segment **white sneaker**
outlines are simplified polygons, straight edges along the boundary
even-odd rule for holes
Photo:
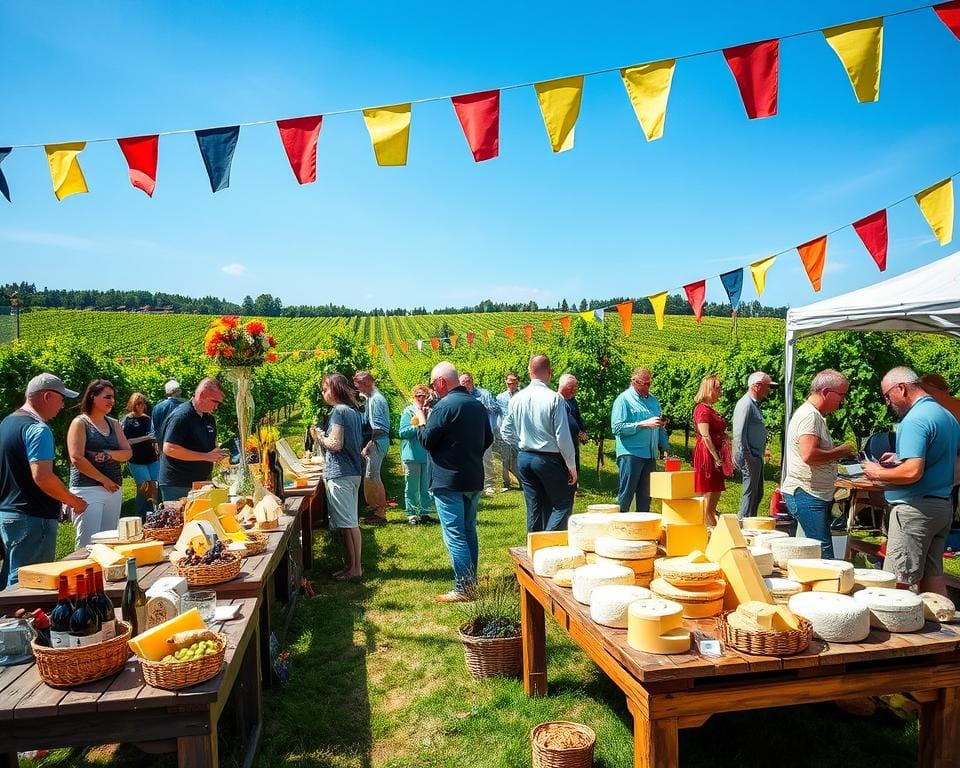
[[[494,496],[496,492],[495,491],[495,490],[491,488],[487,488],[483,492],[485,496]]]

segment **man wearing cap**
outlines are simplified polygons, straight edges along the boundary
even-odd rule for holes
[[[178,381],[172,379],[165,383],[165,391],[167,398],[154,406],[150,414],[153,423],[154,433],[159,445],[162,447],[163,439],[163,430],[167,420],[173,412],[184,400],[180,397],[181,392],[181,388]]]
[[[765,372],[757,371],[748,376],[748,387],[746,393],[740,398],[735,407],[733,417],[733,456],[735,465],[741,473],[743,480],[738,518],[755,517],[763,495],[763,462],[766,451],[767,432],[759,402],[765,399],[769,394],[771,387],[776,385]]]
[[[63,409],[65,398],[77,398],[78,392],[67,389],[60,378],[50,373],[41,373],[28,383],[24,405],[0,421],[0,533],[6,554],[0,570],[0,590],[18,582],[17,571],[21,566],[55,560],[57,528],[62,503],[82,514],[88,503],[69,491],[54,471],[55,448],[53,434],[46,422],[53,418]]]

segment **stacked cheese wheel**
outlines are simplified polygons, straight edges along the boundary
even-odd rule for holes
[[[726,583],[722,579],[720,566],[711,562],[699,551],[683,557],[675,557],[658,560],[655,566],[657,576],[650,585],[655,596],[680,604],[684,618],[705,618],[718,615],[722,610]]]
[[[614,513],[604,513],[588,512],[579,514],[571,515],[568,521],[568,544],[587,553],[594,552],[596,537],[606,535],[608,524]]]
[[[859,569],[854,569],[854,591],[861,589],[870,587],[895,589],[897,585],[897,580],[895,574],[885,571],[871,568]]]
[[[605,585],[594,588],[590,596],[590,609],[591,617],[596,623],[613,628],[628,628],[628,609],[630,604],[638,600],[645,600],[651,598],[651,592],[647,589],[639,586],[617,585]]]
[[[691,642],[691,633],[682,626],[682,606],[672,601],[654,598],[632,602],[628,609],[627,642],[633,648],[642,652],[656,654],[684,653],[690,650]]]
[[[778,604],[788,604],[789,600],[792,596],[803,592],[803,584],[794,580],[776,577],[764,578],[764,582],[774,602]]]
[[[821,557],[821,543],[817,540],[806,538],[788,537],[770,539],[770,547],[776,565],[782,568],[787,567],[789,561],[795,559],[813,559]]]
[[[661,516],[653,513],[619,513],[609,516],[604,534],[596,536],[594,540],[594,548],[597,564],[616,565],[629,568],[634,572],[636,585],[645,587],[649,585],[653,575],[654,562],[657,555],[657,545],[661,532]]]
[[[574,569],[586,563],[584,552],[579,548],[571,546],[553,546],[540,548],[534,552],[533,560],[534,572],[538,575],[553,578],[561,569]]]
[[[749,550],[757,566],[760,575],[765,577],[772,575],[774,567],[774,557],[770,547],[772,541],[781,538],[786,538],[787,534],[769,527],[769,523],[776,523],[772,518],[744,518],[742,522],[743,527],[742,534],[749,544]],[[767,527],[754,527],[762,524]]]
[[[632,570],[623,566],[606,564],[588,564],[577,568],[573,571],[572,582],[573,597],[579,602],[587,605],[591,604],[591,595],[596,588],[607,585],[614,585],[635,586],[635,576]]]

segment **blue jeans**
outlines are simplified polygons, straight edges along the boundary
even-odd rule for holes
[[[428,514],[433,508],[433,501],[429,490],[430,478],[429,463],[409,460],[403,460],[405,480],[404,496],[405,502],[405,511],[409,518]]]
[[[559,454],[536,453],[529,451],[520,451],[517,460],[517,470],[525,500],[527,515],[527,532],[552,531],[566,530],[568,519],[573,509],[575,487],[568,484],[569,476],[565,463]]]
[[[476,584],[479,549],[477,529],[477,509],[481,492],[465,492],[442,489],[434,490],[434,496],[444,541],[449,553],[454,572],[454,590],[460,592],[468,591]]]
[[[161,485],[159,488],[162,500],[165,501],[175,501],[186,497],[191,489],[190,485],[185,487],[168,485]]]
[[[811,495],[798,487],[794,494],[782,493],[783,497],[790,515],[796,519],[802,528],[804,536],[821,541],[822,559],[833,559],[834,555],[830,525],[830,512],[833,502],[822,500]]]
[[[137,514],[143,518],[150,507],[149,501],[140,493],[139,488],[142,483],[149,481],[157,482],[159,475],[159,460],[148,464],[142,464],[128,463],[127,468],[137,487],[137,492],[135,502],[135,507]]]
[[[631,504],[635,502],[635,512],[650,512],[650,473],[656,468],[656,459],[639,457],[628,454],[617,456],[617,462],[619,477],[618,502],[621,512],[629,512]]]
[[[55,561],[58,520],[42,518],[11,511],[0,511],[0,536],[4,545],[5,555],[0,571],[0,590],[18,583],[17,571],[20,566]]]

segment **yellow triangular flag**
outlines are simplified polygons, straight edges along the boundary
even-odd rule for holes
[[[596,319],[592,309],[588,311],[578,313],[579,315],[585,322],[590,323],[596,322]]]
[[[675,66],[675,59],[670,59],[624,68],[620,70],[627,93],[647,140],[652,141],[662,136],[668,99]]]
[[[668,293],[665,291],[648,297],[653,309],[657,326],[659,330],[663,330],[664,324],[664,319],[665,307]]]
[[[383,166],[406,166],[411,116],[411,103],[383,107],[364,109],[363,115],[374,149],[378,165]]]
[[[45,145],[45,149],[55,194],[58,200],[62,200],[70,195],[78,193],[87,193],[88,190],[82,170],[77,159],[78,154],[84,150],[86,142],[74,142],[58,144]]]
[[[836,53],[845,67],[859,103],[878,101],[882,55],[883,27],[883,17],[865,20],[822,30],[826,40]]]
[[[554,152],[562,152],[573,148],[575,127],[579,114],[584,76],[575,76],[538,83],[534,85],[547,132]]]
[[[948,178],[929,187],[914,196],[923,214],[941,245],[945,245],[952,241],[954,212],[954,205],[952,179]]]
[[[772,266],[776,258],[775,256],[770,256],[752,263],[750,265],[751,272],[758,296],[762,296],[765,286],[765,282],[767,270]]]

